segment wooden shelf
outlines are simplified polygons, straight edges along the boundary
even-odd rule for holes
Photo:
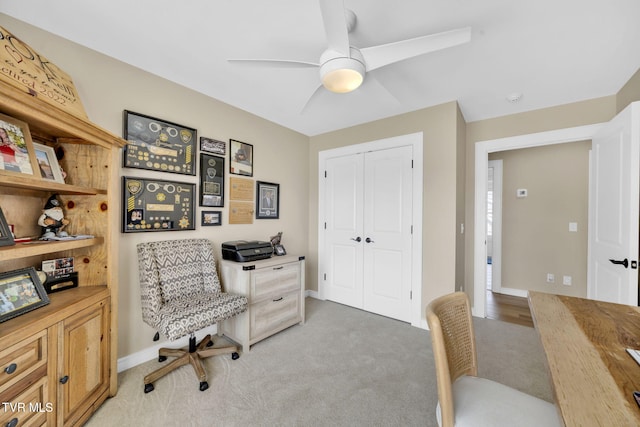
[[[70,240],[60,241],[34,241],[23,243],[19,243],[15,245],[2,247],[0,249],[0,261],[14,260],[29,257],[70,250],[104,244],[104,237],[96,237],[89,239]]]
[[[2,175],[2,188],[0,191],[4,193],[12,193],[12,190],[29,190],[46,193],[56,193],[64,195],[90,195],[107,194],[107,191],[103,189],[89,188],[43,180],[38,178],[18,177]]]

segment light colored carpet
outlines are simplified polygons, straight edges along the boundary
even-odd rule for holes
[[[206,367],[210,388],[203,393],[198,390],[199,383],[190,366],[185,366],[156,382],[154,391],[148,394],[143,393],[143,377],[160,365],[155,359],[119,374],[119,394],[108,400],[87,423],[89,427],[112,426],[388,426],[436,426],[435,410],[437,399],[435,372],[429,332],[404,323],[331,302],[307,298],[306,305],[307,323],[292,327],[257,344],[235,361],[228,355],[206,359]],[[475,319],[480,374],[550,401],[551,395],[543,352],[534,329],[493,320]]]

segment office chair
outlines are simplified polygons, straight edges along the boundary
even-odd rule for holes
[[[478,372],[475,337],[469,301],[465,292],[456,292],[433,300],[427,307],[426,314],[431,334],[436,369],[438,393],[437,420],[440,427],[467,426],[481,427],[516,426],[546,427],[562,425],[556,407],[550,403],[494,381],[478,377]]]
[[[158,341],[160,332],[171,341],[189,335],[189,349],[177,349],[163,348],[159,350],[159,362],[164,362],[169,356],[176,359],[144,377],[144,392],[148,393],[154,389],[153,382],[179,367],[191,363],[200,381],[200,391],[208,389],[207,376],[200,359],[216,355],[231,353],[234,360],[238,358],[237,346],[231,346],[212,348],[211,334],[206,336],[196,345],[195,332],[199,330],[213,325],[245,311],[248,303],[246,297],[222,292],[214,259],[212,243],[206,239],[186,239],[143,243],[137,244],[142,313],[143,321],[158,331],[153,339]]]

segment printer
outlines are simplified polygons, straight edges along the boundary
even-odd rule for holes
[[[223,259],[239,262],[246,262],[269,258],[273,255],[273,248],[270,242],[266,241],[256,241],[236,240],[222,243],[222,255]]]

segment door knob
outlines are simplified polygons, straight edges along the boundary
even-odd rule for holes
[[[622,265],[625,267],[623,268],[628,268],[629,264],[628,260],[626,257],[625,259],[621,261],[619,260],[609,259],[610,262],[617,265]]]
[[[350,239],[357,242],[361,242],[361,240],[362,240],[360,236],[356,237],[358,238],[352,238]]]
[[[366,244],[367,243],[374,243],[374,241],[368,237],[365,239]]]

